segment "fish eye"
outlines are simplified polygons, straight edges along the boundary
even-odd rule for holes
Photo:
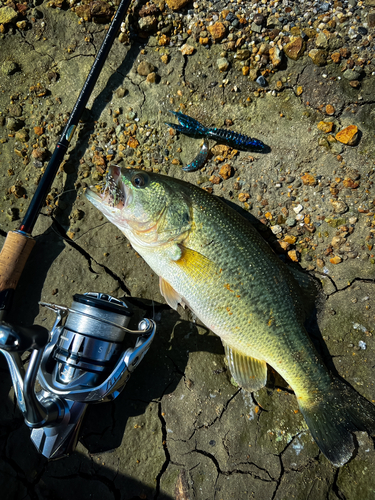
[[[148,180],[148,176],[146,174],[142,173],[138,173],[134,175],[131,180],[133,186],[137,188],[140,188],[145,186],[146,185]]]

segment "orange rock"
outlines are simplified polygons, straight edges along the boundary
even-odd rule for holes
[[[199,39],[199,43],[203,45],[207,45],[209,42],[209,38],[207,37],[200,37]]]
[[[287,56],[289,58],[293,60],[296,60],[300,58],[303,54],[305,50],[306,46],[306,45],[301,37],[297,38],[291,42],[287,43],[283,48],[284,52]]]
[[[303,93],[303,88],[302,86],[298,86],[296,90],[296,95],[299,96]]]
[[[325,109],[326,113],[329,115],[333,115],[335,112],[335,108],[330,104],[328,104]]]
[[[350,178],[345,178],[343,181],[343,186],[347,188],[355,189],[358,188],[359,184],[360,183],[356,182]]]
[[[334,257],[330,259],[330,261],[331,263],[336,265],[337,264],[341,262],[342,261],[341,257],[337,256],[334,256]]]
[[[281,248],[285,251],[287,251],[289,249],[290,245],[288,242],[284,241],[278,241],[279,244]]]
[[[225,180],[231,177],[233,173],[233,171],[232,167],[228,164],[223,164],[219,172],[219,175]]]
[[[34,126],[34,133],[39,136],[43,134],[44,132],[44,128],[40,126],[36,126],[35,128]]]
[[[276,82],[276,86],[278,90],[281,90],[283,88],[283,84],[280,80]]]
[[[226,29],[223,23],[219,22],[216,22],[216,23],[212,25],[207,28],[212,37],[215,42],[218,41],[222,40],[225,36],[226,32]]]
[[[294,244],[296,241],[297,240],[296,236],[289,235],[285,235],[284,240],[286,242],[290,244]]]
[[[167,4],[169,8],[175,11],[179,10],[185,7],[189,2],[189,0],[166,0]]]
[[[360,86],[360,82],[357,80],[353,80],[355,81],[351,81],[350,80],[349,85],[354,88],[359,88]]]
[[[320,121],[317,126],[318,129],[325,133],[329,133],[332,132],[333,128],[333,124],[332,122]]]
[[[336,134],[335,138],[340,142],[347,145],[352,146],[356,145],[358,138],[359,134],[358,133],[358,127],[354,125],[350,125],[342,130]]]
[[[266,212],[265,215],[266,219],[271,220],[273,217],[271,213],[270,212]]]
[[[130,137],[128,141],[127,145],[132,148],[137,148],[139,144],[139,143],[135,138],[131,137]]]
[[[210,177],[209,180],[212,184],[219,184],[222,180],[219,176],[215,175],[214,175]]]
[[[239,193],[238,197],[239,201],[243,202],[247,201],[250,197],[251,196],[247,193]]]
[[[339,63],[341,58],[341,54],[339,52],[335,52],[331,54],[331,59],[332,59],[334,63]]]
[[[296,262],[298,262],[299,258],[298,253],[296,250],[291,250],[287,252],[288,257],[293,261]]]
[[[246,76],[249,74],[249,68],[250,70],[249,66],[243,66],[242,69],[242,73],[245,77]]]
[[[317,183],[315,178],[311,174],[307,173],[301,177],[301,179],[304,185],[309,185],[313,186]]]
[[[164,46],[169,45],[171,39],[164,34],[162,35],[161,35],[158,41],[158,43],[160,46]]]

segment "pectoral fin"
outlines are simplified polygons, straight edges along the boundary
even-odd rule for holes
[[[193,278],[200,278],[206,280],[212,277],[220,275],[221,271],[215,263],[201,253],[195,250],[189,248],[182,245],[178,245],[181,251],[181,256],[176,262],[177,265]]]
[[[250,392],[253,392],[258,390],[266,385],[267,377],[267,366],[265,361],[259,360],[245,355],[223,342],[226,356],[231,373],[234,379],[241,387]]]

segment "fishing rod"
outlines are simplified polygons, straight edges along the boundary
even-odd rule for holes
[[[68,147],[130,4],[131,0],[122,0],[117,10],[70,116],[18,230],[9,232],[0,254],[0,351],[6,358],[12,379],[18,405],[31,432],[31,438],[38,451],[48,458],[57,458],[67,455],[75,449],[81,424],[88,404],[109,401],[117,397],[123,389],[131,374],[146,354],[154,337],[156,327],[153,321],[145,318],[140,321],[137,330],[127,329],[132,313],[129,305],[107,294],[96,293],[75,294],[71,307],[45,303],[39,304],[55,312],[56,318],[51,331],[38,325],[27,327],[16,326],[5,322],[15,290],[35,242],[31,235],[40,211]],[[26,372],[19,354],[27,350],[33,351]],[[124,341],[127,334],[137,335],[134,347]],[[43,389],[35,393],[35,383],[37,378]]]
[[[89,73],[69,118],[41,180],[27,210],[19,229],[8,233],[0,255],[0,322],[5,318],[6,313],[9,309],[13,295],[27,260],[35,243],[31,234],[43,203],[55,177],[88,101],[112,46],[128,8],[131,0],[122,0],[118,8]]]

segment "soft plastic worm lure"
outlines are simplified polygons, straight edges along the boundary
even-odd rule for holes
[[[217,142],[242,151],[260,152],[264,152],[269,148],[261,141],[229,130],[212,127],[205,127],[198,121],[190,117],[179,112],[169,111],[176,116],[179,122],[179,125],[166,122],[167,125],[184,134],[194,138],[198,138],[211,139]],[[197,157],[192,163],[194,163],[199,158]],[[199,154],[199,155],[203,152],[203,147]]]
[[[209,150],[208,139],[205,139],[201,149],[200,151],[193,161],[184,167],[182,167],[183,170],[187,172],[191,172],[199,170],[204,164],[206,162],[208,155]]]

